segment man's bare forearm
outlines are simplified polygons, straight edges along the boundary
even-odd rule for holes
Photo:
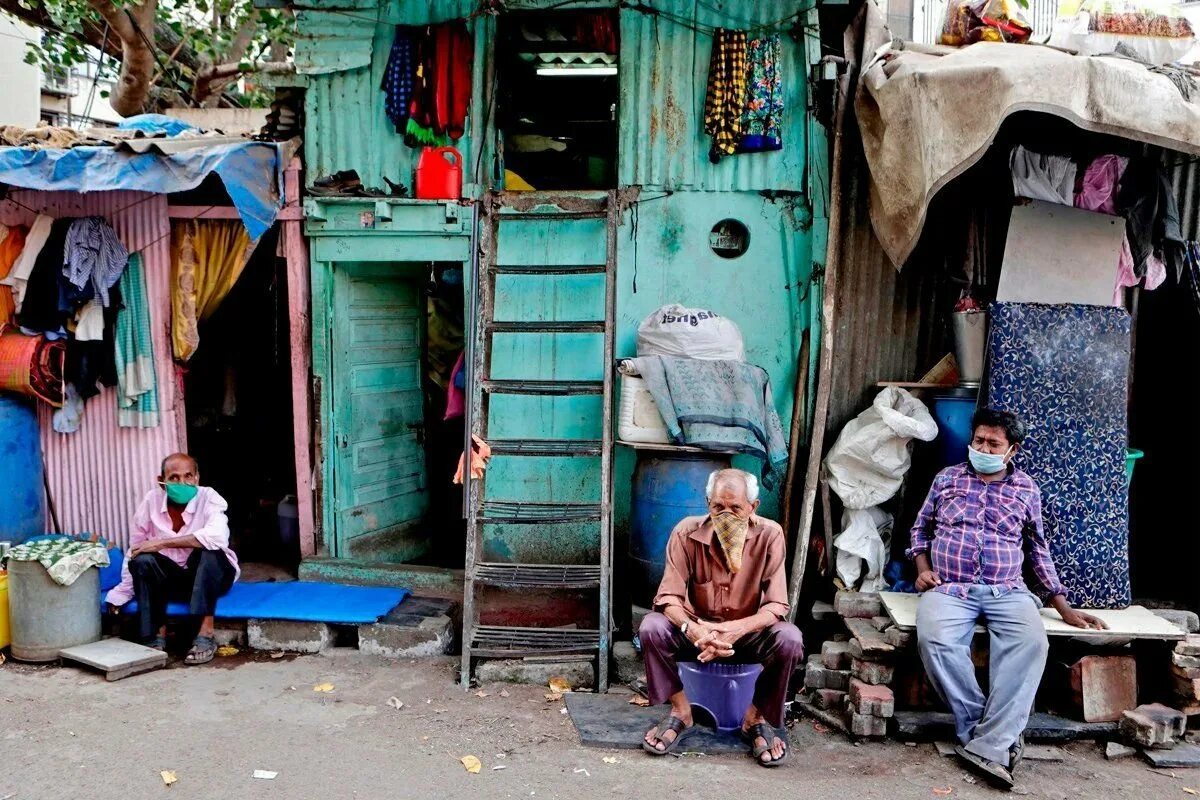
[[[162,548],[182,548],[203,549],[204,545],[193,535],[187,535],[155,540],[155,544]]]
[[[925,552],[920,552],[913,555],[915,567],[918,575],[927,571],[932,571],[932,566],[928,554]]]

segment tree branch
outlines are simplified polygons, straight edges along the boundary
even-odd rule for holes
[[[88,5],[96,11],[108,24],[111,30],[120,39],[122,51],[120,72],[109,102],[118,115],[127,116],[141,113],[146,109],[156,65],[155,55],[151,37],[155,35],[154,26],[158,0],[144,0],[128,8],[119,8],[109,0],[87,0]]]

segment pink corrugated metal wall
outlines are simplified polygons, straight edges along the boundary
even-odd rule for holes
[[[93,532],[123,546],[127,545],[129,522],[140,498],[153,485],[163,456],[186,448],[186,423],[182,394],[170,350],[170,229],[166,196],[126,191],[91,193],[13,191],[0,206],[0,222],[7,224],[29,224],[37,212],[56,217],[99,215],[108,219],[127,248],[142,254],[150,304],[161,421],[157,428],[143,430],[117,427],[114,389],[107,389],[87,402],[82,425],[74,434],[57,434],[51,427],[51,409],[41,404],[39,416],[50,498],[64,533]]]

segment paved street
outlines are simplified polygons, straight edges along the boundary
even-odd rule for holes
[[[330,655],[280,658],[235,656],[201,668],[176,667],[114,683],[77,669],[7,664],[0,668],[0,738],[5,767],[0,772],[0,800],[85,797],[91,800],[313,798],[467,798],[694,797],[722,793],[756,797],[881,799],[999,797],[998,793],[968,782],[951,760],[940,758],[929,744],[912,748],[895,742],[854,746],[838,735],[818,732],[809,721],[799,722],[793,732],[797,756],[782,769],[766,770],[736,756],[653,759],[636,750],[608,751],[581,747],[560,702],[547,702],[540,686],[484,686],[487,697],[464,694],[452,683],[453,661],[444,659],[394,664],[339,649]],[[1019,793],[1056,800],[1121,797],[1125,800],[1184,796],[1183,787],[1200,788],[1200,772],[1154,772],[1138,760],[1106,762],[1092,743],[1067,747],[1065,763],[1032,763],[1022,774]],[[481,773],[469,774],[459,761],[473,754],[483,763]],[[159,775],[161,770],[173,770],[178,781],[168,789]],[[255,769],[279,772],[273,781],[252,778]],[[333,683],[332,692],[316,692],[314,685]],[[404,704],[399,710],[387,704],[393,696]]]

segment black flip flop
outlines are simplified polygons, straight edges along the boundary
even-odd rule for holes
[[[788,760],[791,750],[790,743],[786,744],[783,754],[779,758],[764,762],[760,758],[762,754],[771,751],[777,738],[774,727],[767,723],[762,722],[752,725],[749,729],[741,728],[740,733],[744,741],[751,746],[751,756],[754,761],[761,766],[769,768],[780,766]],[[765,745],[754,745],[754,740],[759,737],[763,738]]]
[[[681,719],[669,714],[654,727],[654,736],[666,746],[661,751],[643,738],[641,745],[643,750],[654,756],[664,756],[676,749],[679,744],[693,732],[695,725],[685,725]],[[674,731],[677,736],[670,742],[664,742],[662,736],[668,731]]]
[[[215,640],[211,637],[197,636],[191,649],[184,660],[186,665],[200,665],[208,663],[212,661],[216,653],[217,647]]]

